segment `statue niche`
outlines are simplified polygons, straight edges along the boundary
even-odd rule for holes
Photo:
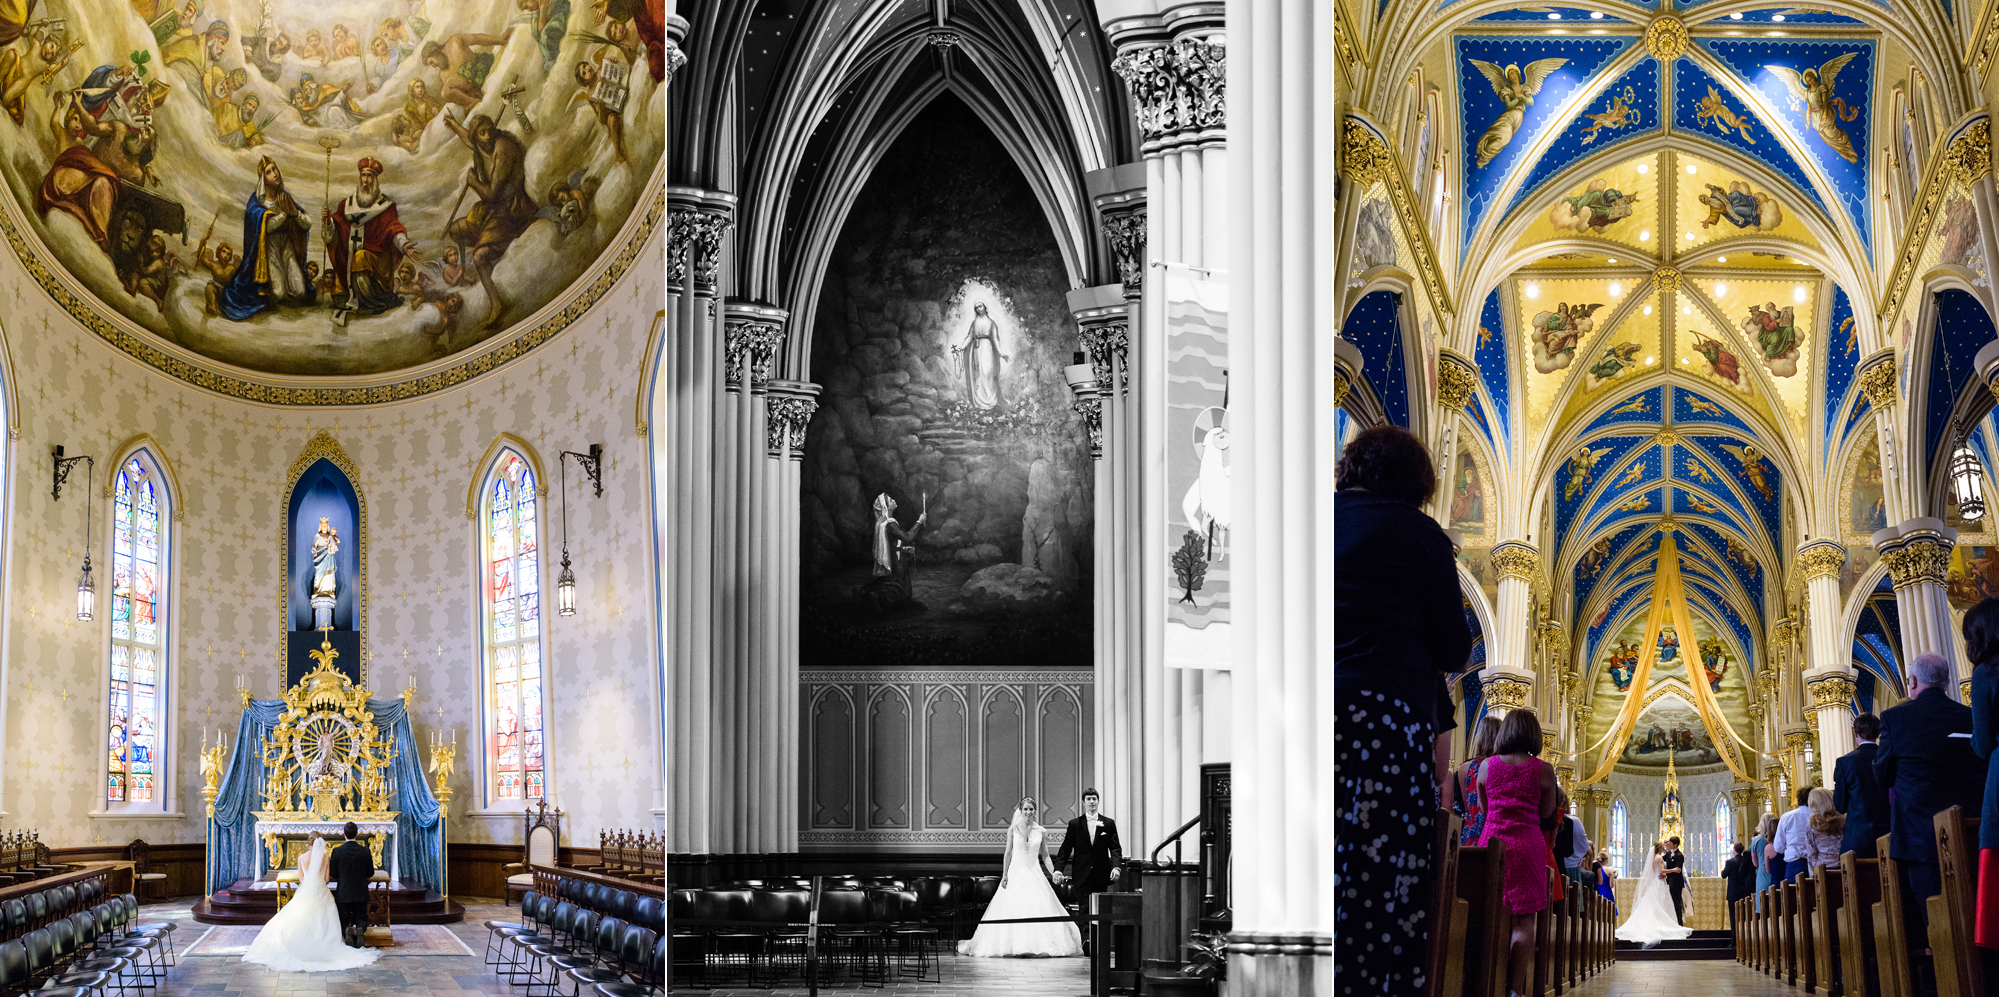
[[[324,643],[337,653],[333,668],[356,684],[362,683],[364,601],[362,548],[366,509],[358,489],[354,466],[329,434],[316,435],[294,464],[286,500],[284,549],[287,647],[286,687],[295,686],[316,667],[311,653]]]

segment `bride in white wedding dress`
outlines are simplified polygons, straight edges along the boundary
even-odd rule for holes
[[[351,948],[343,942],[338,910],[332,893],[327,884],[325,840],[317,838],[299,863],[300,883],[295,895],[263,928],[241,958],[245,962],[260,963],[278,971],[313,972],[347,969],[374,963],[381,955],[375,948]]]
[[[1008,828],[1000,887],[989,904],[973,937],[959,944],[960,954],[979,957],[1066,957],[1082,955],[1080,932],[1051,886],[1044,830],[1034,819],[1038,804],[1029,796],[1018,804]],[[1060,917],[1066,920],[1007,924],[987,923],[992,921],[1037,917]]]
[[[1637,877],[1630,916],[1615,929],[1615,937],[1620,940],[1638,942],[1648,949],[1667,939],[1686,939],[1693,930],[1679,924],[1676,920],[1669,889],[1665,881],[1661,855],[1663,846],[1656,842],[1645,873]]]

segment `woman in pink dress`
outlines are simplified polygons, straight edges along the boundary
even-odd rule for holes
[[[1551,766],[1537,756],[1542,749],[1542,728],[1532,711],[1515,708],[1502,721],[1494,755],[1481,762],[1478,787],[1486,809],[1480,847],[1504,841],[1503,896],[1511,912],[1510,993],[1518,994],[1527,992],[1528,970],[1536,944],[1536,913],[1550,905],[1551,888],[1548,847],[1541,828],[1544,821],[1567,803]]]

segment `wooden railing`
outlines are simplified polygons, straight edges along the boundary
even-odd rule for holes
[[[546,896],[555,895],[558,881],[566,879],[573,881],[600,885],[636,894],[666,900],[665,885],[635,881],[583,870],[531,864],[536,891]]]
[[[129,863],[100,863],[69,872],[53,875],[43,879],[0,887],[0,905],[10,900],[25,900],[31,895],[94,881],[102,882],[104,899],[131,890],[131,868]],[[39,921],[15,925],[10,928],[0,928],[0,941],[10,940],[53,920],[88,908],[80,897],[73,903],[60,907],[55,904],[53,892],[46,892],[48,905],[46,916]]]

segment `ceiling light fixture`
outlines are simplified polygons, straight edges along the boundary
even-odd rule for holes
[[[1592,11],[1589,16],[1593,19],[1602,19],[1605,15],[1600,11]]]
[[[563,497],[563,536],[561,566],[557,589],[558,614],[563,617],[573,616],[576,611],[576,583],[569,556],[567,540],[567,502],[566,471],[568,459],[575,458],[584,474],[593,482],[596,497],[602,497],[601,462],[603,448],[602,444],[591,444],[587,453],[564,451],[559,456]]]
[[[1686,364],[1690,362],[1688,358],[1682,357],[1680,363]]]
[[[1559,20],[1563,18],[1560,12],[1551,12],[1546,16],[1551,20]]]
[[[1726,263],[1726,256],[1719,256],[1716,258],[1716,262],[1721,263]]]
[[[1655,362],[1655,357],[1651,356],[1648,356],[1645,361],[1647,365],[1653,365]]]
[[[1617,297],[1622,295],[1622,284],[1617,281],[1613,281],[1608,284],[1608,292],[1610,296]]]
[[[1524,287],[1525,296],[1531,299],[1539,298],[1540,289],[1538,284],[1533,282],[1529,282]]]
[[[1686,171],[1689,175],[1693,175],[1697,173],[1697,167],[1691,164],[1685,167]]]
[[[1691,305],[1683,305],[1683,311],[1685,315],[1692,315],[1692,309]]]
[[[1643,242],[1649,240],[1650,236],[1650,230],[1642,229],[1639,234],[1639,240]]]
[[[1727,294],[1727,285],[1723,282],[1718,281],[1714,286],[1714,294],[1719,297]]]
[[[1804,303],[1807,299],[1808,293],[1805,285],[1799,285],[1794,288],[1793,296],[1796,303]]]
[[[1653,311],[1652,305],[1646,305],[1643,309],[1643,315],[1651,315]]]
[[[1691,231],[1687,231],[1685,234],[1685,239],[1691,241],[1695,238],[1695,234]]]
[[[1644,163],[1639,163],[1636,168],[1637,172],[1641,174],[1646,174],[1649,170],[1649,165]]]
[[[1735,20],[1741,20],[1743,16],[1741,12],[1736,12],[1729,15],[1730,19]]]
[[[1783,22],[1785,19],[1785,15],[1781,14],[1774,14],[1771,18],[1773,22]]]

